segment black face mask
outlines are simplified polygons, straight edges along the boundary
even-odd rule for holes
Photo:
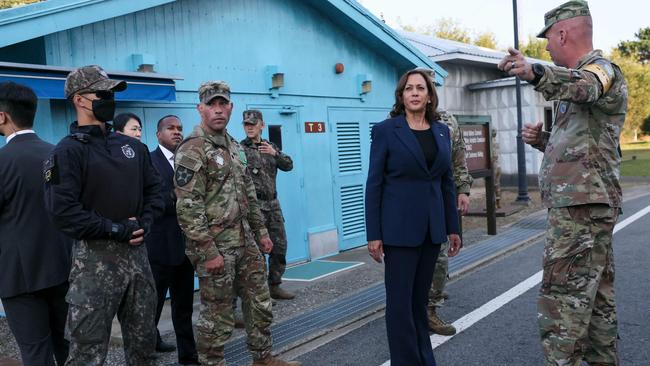
[[[97,120],[101,122],[105,122],[112,121],[114,117],[115,111],[115,102],[114,97],[112,92],[108,91],[99,91],[94,93],[101,99],[92,100],[92,110],[93,114]],[[82,95],[81,96],[88,100],[91,100]]]
[[[92,101],[92,110],[95,117],[98,121],[105,122],[112,121],[114,117],[115,111],[115,101],[112,99],[98,99]]]

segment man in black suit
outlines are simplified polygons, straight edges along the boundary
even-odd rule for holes
[[[19,346],[23,365],[54,365],[54,359],[58,365],[63,365],[68,355],[68,343],[64,337],[65,324],[68,307],[65,298],[68,288],[68,276],[70,271],[72,242],[55,228],[45,210],[44,195],[43,163],[48,157],[54,146],[41,140],[32,129],[38,99],[30,88],[11,82],[0,83],[0,135],[7,136],[7,143],[0,151],[0,270],[0,295],[9,326]]]
[[[183,139],[181,121],[177,116],[169,115],[159,119],[157,126],[157,136],[160,146],[151,153],[152,162],[162,179],[163,183],[162,193],[165,201],[165,210],[163,215],[154,221],[150,234],[146,239],[150,262],[157,289],[158,299],[156,321],[156,326],[160,318],[168,289],[170,291],[172,319],[176,336],[178,352],[178,359],[180,364],[198,364],[198,360],[192,325],[192,321],[194,286],[194,270],[191,263],[185,254],[185,237],[177,221],[176,208],[176,199],[173,180],[174,172],[174,152]],[[158,331],[156,350],[160,352],[169,352],[174,350],[174,346],[163,342]]]

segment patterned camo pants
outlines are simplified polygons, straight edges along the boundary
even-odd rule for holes
[[[449,256],[448,258],[449,241],[441,244],[440,252],[435,265],[435,269],[433,275],[431,287],[429,291],[428,302],[428,308],[436,308],[442,306],[444,299],[442,295],[448,278],[448,274]]]
[[[579,366],[583,359],[591,365],[618,365],[617,352],[617,320],[614,290],[614,264],[612,248],[613,229],[618,217],[619,209],[600,204],[589,204],[576,206],[553,208],[549,210],[543,266],[543,280],[538,299],[538,321],[546,365],[564,365]]]
[[[224,348],[234,329],[234,318],[233,301],[238,295],[242,300],[242,306],[246,331],[248,347],[255,359],[265,358],[271,352],[272,342],[270,327],[272,321],[271,300],[266,279],[265,262],[255,242],[251,239],[246,241],[246,245],[221,250],[224,260],[224,269],[222,273],[199,278],[201,304],[199,318],[196,325],[197,333],[197,351],[199,355],[199,360],[202,365],[225,365]]]

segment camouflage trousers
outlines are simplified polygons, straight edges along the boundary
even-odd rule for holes
[[[69,307],[66,329],[66,337],[70,342],[70,350],[66,366],[74,366],[103,365],[106,358],[113,320],[116,314],[120,323],[122,331],[126,364],[135,366],[152,364],[152,356],[154,352],[156,336],[154,324],[156,305],[156,294],[154,282],[148,259],[146,247],[142,245],[137,246],[106,240],[75,241],[73,248],[72,266],[69,278],[70,286],[66,297]]]
[[[242,300],[242,307],[247,335],[247,343],[254,359],[261,359],[270,354],[272,346],[270,327],[272,320],[271,300],[266,280],[265,265],[264,259],[252,237],[247,240],[245,246],[223,249],[219,249],[224,259],[224,269],[222,273],[199,278],[201,307],[197,326],[197,349],[199,356],[199,362],[203,365],[225,365],[224,352],[224,346],[232,334],[234,327],[234,318],[233,301],[238,295]]]
[[[268,281],[269,285],[278,285],[282,283],[282,276],[286,269],[287,238],[285,228],[285,223],[278,199],[261,204],[263,214],[265,218],[265,225],[269,233],[270,238],[273,243],[273,248],[269,256],[269,272]]]
[[[546,365],[558,366],[562,365],[579,366],[584,358],[590,365],[618,365],[617,352],[617,319],[614,292],[614,264],[612,246],[613,229],[619,214],[619,209],[600,204],[582,205],[549,209],[543,267],[543,278],[538,300],[538,321]]]
[[[501,181],[502,171],[500,167],[497,162],[496,168],[495,166],[493,170],[494,172],[494,189],[495,199],[499,200],[502,198],[501,187]]]
[[[444,299],[442,295],[448,278],[448,270],[449,258],[448,256],[449,242],[447,241],[441,244],[440,251],[436,262],[428,297],[428,307],[433,308],[440,307],[444,303]]]

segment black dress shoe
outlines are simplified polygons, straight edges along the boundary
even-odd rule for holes
[[[161,341],[156,344],[156,352],[161,352],[165,353],[168,352],[172,352],[176,350],[176,346],[173,345],[169,343],[163,342],[165,341]]]

